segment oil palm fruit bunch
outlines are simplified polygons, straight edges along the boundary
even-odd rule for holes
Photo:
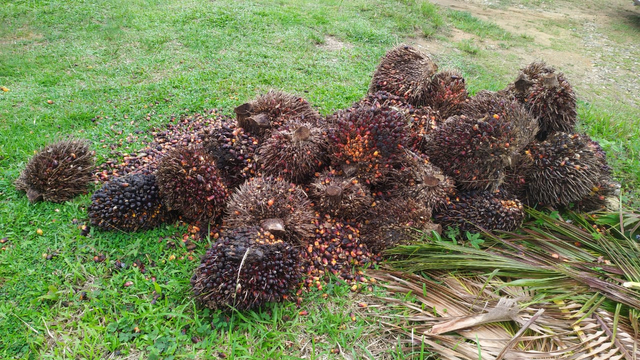
[[[435,74],[438,68],[436,64],[427,55],[408,45],[401,44],[387,52],[381,60],[373,76],[369,89],[369,93],[374,93],[378,91],[385,91],[402,98],[407,102],[415,106],[421,105],[431,77]]]
[[[555,207],[568,205],[579,201],[597,189],[609,176],[607,168],[603,166],[603,157],[592,144],[590,139],[585,135],[558,132],[551,134],[545,141],[534,141],[525,148],[521,167],[526,181],[526,202],[532,206],[537,204]]]
[[[261,172],[268,176],[280,177],[297,184],[304,184],[329,163],[327,151],[327,132],[324,128],[308,123],[292,121],[273,131],[260,147],[258,153],[258,160]]]
[[[520,144],[520,129],[511,122],[498,114],[494,114],[481,117],[468,117],[464,115],[451,117],[430,135],[426,139],[424,149],[431,162],[442,169],[446,175],[450,176],[455,180],[458,187],[463,190],[484,189],[496,189],[504,179],[504,171],[518,153]]]
[[[241,105],[235,108],[238,126],[242,127],[252,135],[260,137],[268,135],[272,129],[276,129],[292,120],[300,121],[318,125],[322,120],[320,114],[312,108],[308,101],[300,97],[279,91],[271,90],[265,94],[260,95],[250,102]]]
[[[249,178],[257,175],[258,171],[256,160],[256,153],[260,145],[260,141],[257,137],[253,136],[231,121],[221,121],[220,123],[203,130],[203,137],[202,146],[213,158],[217,167],[229,188],[235,188],[241,184]]]
[[[231,228],[250,226],[259,226],[288,241],[299,241],[312,235],[313,231],[313,220],[315,215],[305,192],[298,186],[283,179],[265,176],[260,176],[250,179],[239,187],[231,196],[227,205],[225,221],[226,225]]]
[[[461,110],[465,105],[468,98],[468,94],[464,78],[458,71],[452,70],[447,70],[436,73],[430,81],[422,103],[430,107],[434,110],[438,112],[443,119],[449,118],[450,116],[459,115]]]
[[[329,152],[334,168],[341,169],[346,176],[355,176],[368,185],[383,181],[385,177],[402,158],[409,139],[408,125],[404,114],[388,106],[375,107],[365,106],[356,106],[338,112],[330,116],[327,120],[330,127],[328,136],[329,142]]]
[[[34,155],[16,180],[15,185],[18,190],[25,191],[30,202],[46,201],[59,203],[69,200],[78,195],[86,192],[87,186],[91,180],[94,167],[94,154],[89,148],[88,142],[83,140],[59,141],[47,146]]]
[[[287,298],[289,293],[300,281],[300,261],[298,249],[275,235],[258,227],[244,227],[224,231],[203,257],[191,280],[193,291],[197,302],[210,309],[221,309],[232,307],[238,310],[244,310],[259,307],[268,302],[280,302]]]
[[[190,147],[180,147],[170,151],[160,160],[156,174],[158,186],[165,203],[169,209],[177,211],[190,221],[206,223],[215,221],[224,211],[229,192],[216,165],[214,158],[198,145]]]
[[[102,187],[92,195],[91,202],[88,211],[89,219],[91,224],[103,230],[112,230],[132,232],[154,228],[163,223],[171,221],[174,217],[163,204],[156,181],[155,175],[135,174],[128,175],[105,182]]]
[[[434,211],[433,216],[433,221],[443,226],[457,226],[463,231],[478,232],[482,230],[492,231],[496,230],[507,231],[513,231],[522,225],[525,215],[522,204],[519,200],[512,196],[508,195],[505,191],[499,189],[494,191],[478,190],[462,192],[458,192],[456,195],[450,196],[446,206],[442,209]]]
[[[374,202],[373,198],[369,189],[365,186],[355,177],[346,177],[340,172],[333,169],[329,169],[321,173],[310,185],[309,195],[313,199],[315,207],[320,213],[327,214],[340,219],[357,219],[363,216],[365,212]]]

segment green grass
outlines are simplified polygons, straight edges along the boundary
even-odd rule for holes
[[[0,2],[0,85],[9,90],[0,92],[0,238],[7,238],[0,251],[0,358],[51,359],[95,359],[107,357],[180,359],[213,357],[223,352],[228,358],[342,358],[333,352],[336,348],[353,358],[402,358],[395,343],[377,343],[376,324],[358,315],[355,322],[349,318],[360,296],[336,282],[305,296],[300,309],[293,302],[242,313],[199,310],[190,297],[189,277],[209,243],[204,240],[192,253],[182,246],[179,236],[187,230],[171,226],[132,235],[92,231],[89,237],[82,237],[77,226],[85,221],[89,194],[63,204],[29,204],[24,195],[16,192],[12,183],[35,150],[51,142],[71,135],[92,140],[99,162],[110,154],[109,144],[121,142],[125,153],[141,147],[140,141],[127,138],[136,131],[144,134],[177,115],[216,107],[231,115],[233,107],[272,87],[303,95],[324,114],[349,105],[364,96],[371,75],[380,57],[395,44],[420,36],[444,36],[452,27],[515,47],[524,46],[523,39],[465,13],[443,11],[424,1],[315,1],[291,0],[236,2],[158,0],[58,1],[17,0]],[[620,113],[615,103],[580,104],[580,113],[585,129],[619,157],[611,163],[629,190],[637,188],[639,159],[636,128],[628,120],[633,117],[633,108]],[[514,71],[492,64],[490,51],[478,51],[470,57],[465,51],[439,59],[441,66],[462,70],[472,91],[501,88],[514,77]],[[338,51],[327,51],[317,47],[328,35],[352,46]],[[130,265],[126,269],[115,270],[115,259]],[[103,263],[92,260],[101,253],[107,257]],[[146,273],[131,264],[143,262]]]

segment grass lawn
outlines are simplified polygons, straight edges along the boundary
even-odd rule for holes
[[[169,226],[133,234],[94,232],[81,237],[79,226],[86,221],[90,194],[63,204],[31,203],[14,189],[13,182],[34,151],[48,143],[71,136],[89,139],[94,145],[99,163],[110,155],[110,144],[122,144],[118,150],[131,153],[143,145],[129,135],[144,134],[182,114],[217,108],[230,116],[234,107],[273,87],[304,96],[324,114],[349,105],[366,94],[370,77],[380,57],[398,42],[423,41],[425,36],[451,46],[451,51],[437,59],[441,66],[461,69],[472,92],[482,89],[499,90],[515,77],[515,71],[495,65],[493,53],[468,42],[449,39],[455,30],[501,43],[503,47],[532,50],[531,40],[465,13],[442,9],[423,1],[405,0],[249,1],[143,0],[71,1],[53,0],[0,0],[0,240],[0,358],[38,359],[150,359],[253,358],[260,359],[313,358],[405,358],[397,343],[376,331],[377,325],[358,311],[364,295],[337,281],[304,296],[299,307],[294,301],[246,313],[198,310],[191,298],[189,280],[209,242],[198,242],[195,250],[188,250],[180,240],[186,229]],[[589,101],[580,101],[581,126],[608,149],[616,177],[624,183],[624,201],[637,204],[640,167],[638,108],[620,104],[613,95]],[[113,265],[116,260],[127,264],[122,269]]]

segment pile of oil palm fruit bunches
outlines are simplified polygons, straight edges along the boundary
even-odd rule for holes
[[[620,189],[612,179],[603,149],[586,135],[575,132],[576,100],[573,89],[563,74],[539,61],[526,66],[503,91],[468,94],[463,76],[457,71],[440,70],[429,56],[410,46],[400,45],[387,52],[375,71],[366,97],[347,108],[322,117],[304,98],[273,90],[235,108],[235,119],[213,110],[200,114],[184,115],[153,135],[141,152],[105,162],[95,169],[91,150],[86,141],[72,140],[51,145],[36,154],[16,182],[17,188],[26,191],[30,200],[65,201],[85,190],[92,177],[103,184],[93,195],[88,210],[90,225],[101,230],[139,231],[178,219],[201,228],[213,228],[215,242],[203,256],[191,279],[194,295],[200,304],[213,309],[231,306],[244,310],[287,298],[297,290],[320,286],[331,273],[351,283],[363,280],[361,269],[377,264],[384,250],[411,239],[410,230],[439,231],[446,225],[469,231],[513,231],[521,225],[525,216],[523,206],[571,207],[585,212],[600,208]]]

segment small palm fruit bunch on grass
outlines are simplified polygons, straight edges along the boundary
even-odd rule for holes
[[[436,73],[429,82],[429,86],[424,96],[423,104],[428,106],[439,113],[444,120],[455,115],[459,115],[469,97],[464,78],[458,71],[452,70],[446,70]]]
[[[298,248],[271,233],[258,227],[244,227],[224,231],[203,257],[191,280],[194,296],[198,303],[210,309],[223,309],[230,307],[240,310],[245,310],[259,307],[269,302],[279,302],[287,299],[289,292],[300,282],[300,261]]]
[[[365,212],[373,203],[373,198],[368,187],[364,186],[356,177],[349,177],[343,176],[340,172],[333,169],[329,169],[320,174],[310,185],[310,190],[309,195],[313,199],[315,207],[320,213],[327,214],[340,219],[357,219],[363,216]]]
[[[177,148],[167,153],[159,162],[156,174],[158,186],[165,203],[169,209],[177,211],[190,221],[206,223],[214,222],[224,210],[229,193],[212,156],[199,146]]]
[[[241,105],[234,109],[237,116],[237,124],[254,136],[261,137],[267,136],[271,131],[280,127],[293,120],[305,122],[317,125],[322,121],[320,114],[312,108],[308,101],[303,98],[279,91],[271,90],[265,94],[260,95],[250,102]]]
[[[202,148],[214,158],[216,166],[229,188],[235,188],[241,184],[249,178],[257,175],[256,153],[260,145],[260,140],[232,122],[228,121],[223,121],[213,126],[209,127],[203,131],[203,135]]]
[[[565,206],[579,201],[601,187],[600,184],[605,182],[609,177],[606,161],[593,145],[586,135],[557,132],[552,134],[545,141],[534,141],[525,148],[522,158],[522,171],[525,176],[526,188],[526,202],[531,205]]]
[[[102,188],[95,192],[92,196],[91,203],[88,209],[89,219],[92,225],[104,230],[112,230],[132,232],[154,228],[163,223],[171,221],[174,217],[163,204],[156,181],[155,175],[129,174],[120,178],[115,178],[103,184]]]
[[[507,231],[514,231],[522,225],[525,215],[522,203],[517,199],[499,189],[494,191],[479,190],[475,191],[458,192],[456,195],[450,196],[446,206],[439,210],[434,211],[433,216],[433,221],[443,226],[458,226],[462,231],[479,232],[483,230],[492,231],[496,230]]]
[[[297,242],[312,235],[314,214],[306,194],[300,187],[285,180],[271,177],[260,176],[250,179],[239,187],[231,196],[227,205],[225,223],[230,228],[250,226],[258,226],[288,241]]]
[[[258,160],[261,172],[268,176],[280,177],[297,184],[304,184],[318,172],[328,165],[327,140],[327,129],[309,123],[293,121],[273,131],[260,147],[258,153]]]
[[[385,177],[402,158],[409,136],[405,114],[386,106],[379,107],[357,106],[345,110],[339,111],[328,118],[329,126],[329,152],[334,168],[341,169],[346,176],[355,176],[368,185],[383,181]]]
[[[408,45],[401,44],[387,52],[381,60],[373,76],[369,89],[369,93],[374,93],[380,91],[385,91],[401,98],[410,104],[415,106],[420,105],[424,97],[431,78],[436,72],[438,68],[436,64],[427,55]]]
[[[47,146],[34,155],[16,180],[15,185],[18,190],[25,191],[30,202],[46,201],[59,203],[69,200],[78,195],[86,192],[94,169],[94,154],[89,148],[88,142],[83,140],[72,140],[58,142]]]

